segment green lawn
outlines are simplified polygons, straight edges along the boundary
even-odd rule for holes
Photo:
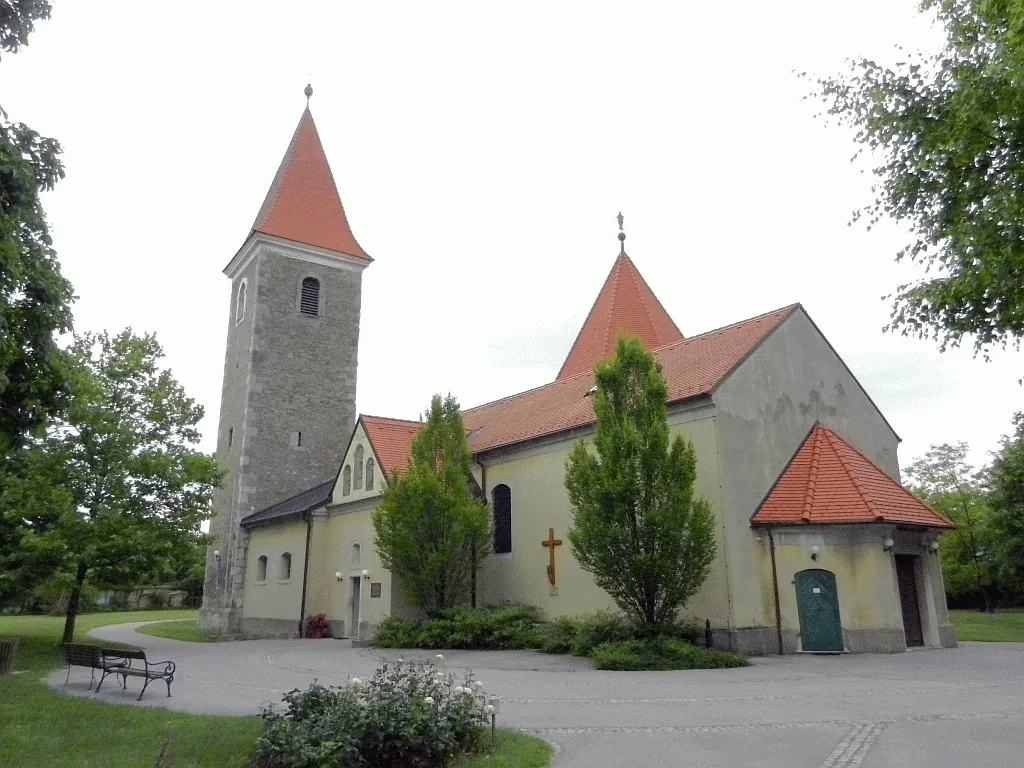
[[[975,610],[949,610],[955,628],[957,639],[961,641],[1000,642],[1024,642],[1024,610],[1016,609],[1014,610],[1001,610],[994,613],[985,613]]]
[[[199,629],[195,618],[180,620],[166,621],[137,628],[137,632],[148,635],[190,642],[212,642],[216,639],[217,633]]]
[[[171,749],[177,768],[242,768],[254,751],[261,724],[260,718],[187,715],[161,710],[111,704],[63,695],[50,690],[40,679],[61,665],[59,641],[63,628],[63,618],[44,616],[0,616],[0,637],[20,637],[15,674],[0,677],[0,766],[26,768],[149,768],[154,765],[165,737],[174,734]],[[552,753],[548,743],[520,733],[499,732],[496,753],[458,761],[453,768],[539,768],[549,763]],[[106,624],[173,619],[175,624],[195,624],[196,610],[169,610],[90,614],[79,616],[74,640],[88,643],[87,631]],[[86,670],[76,668],[72,676],[86,674]]]

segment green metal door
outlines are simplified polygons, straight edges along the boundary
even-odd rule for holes
[[[835,576],[832,572],[819,569],[810,569],[799,572],[795,575],[796,594],[802,645],[802,651],[821,652],[840,652],[844,651]]]

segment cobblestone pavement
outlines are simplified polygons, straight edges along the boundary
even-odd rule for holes
[[[791,656],[755,659],[754,666],[745,669],[678,672],[627,673],[594,671],[586,660],[526,652],[447,652],[444,663],[453,670],[471,669],[488,691],[503,696],[500,724],[534,733],[560,746],[556,765],[565,768],[637,766],[784,766],[788,768],[890,768],[894,766],[1024,766],[1024,644],[965,644],[957,649],[921,650],[895,655]],[[179,668],[170,699],[161,683],[151,685],[140,705],[211,714],[254,714],[262,704],[278,702],[284,691],[307,686],[314,678],[325,684],[344,684],[350,676],[368,677],[381,657],[432,657],[433,653],[351,649],[342,641],[254,641],[208,644],[184,643],[135,633],[136,623],[98,628],[93,637],[143,646],[151,659],[173,659]],[[88,671],[75,668],[67,693],[134,705],[141,681],[130,680],[124,692],[110,678],[99,693],[87,692]],[[63,689],[65,671],[49,677],[52,686]]]

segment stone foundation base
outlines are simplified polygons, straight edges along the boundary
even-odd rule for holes
[[[238,623],[237,634],[244,635],[246,639],[294,639],[299,637],[299,620],[243,617]]]
[[[940,645],[945,648],[953,647],[957,647],[958,644],[956,638],[954,628],[950,623],[945,625],[940,625],[938,629],[939,633]]]
[[[712,646],[720,650],[725,650],[751,656],[779,655],[778,633],[775,627],[749,627],[734,629],[712,629]],[[798,649],[796,631],[783,629],[782,636],[784,653],[795,653]]]
[[[901,653],[907,650],[905,635],[902,629],[882,628],[878,629],[843,629],[844,643],[847,651],[853,653]]]
[[[209,608],[205,606],[200,609],[198,620],[198,625],[201,630],[217,632],[224,634],[232,634],[238,631],[238,625],[241,617],[238,611],[225,608]]]

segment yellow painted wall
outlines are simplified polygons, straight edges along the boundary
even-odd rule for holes
[[[494,488],[500,484],[509,485],[512,497],[512,553],[490,556],[481,569],[478,594],[481,605],[509,600],[537,605],[550,618],[583,614],[599,610],[614,610],[614,604],[606,593],[595,585],[590,574],[582,570],[571,553],[567,536],[572,516],[564,481],[565,463],[574,441],[564,440],[545,446],[519,451],[498,459],[487,459],[486,482],[489,501]],[[697,494],[707,499],[720,517],[720,482],[717,458],[717,432],[713,415],[689,412],[670,416],[671,431],[693,442],[698,454]],[[701,622],[707,617],[718,627],[728,615],[728,596],[723,558],[717,557],[711,575],[685,612]],[[546,569],[549,562],[549,550],[541,544],[547,538],[549,526],[555,528],[555,536],[564,542],[556,551],[557,595],[552,595]],[[722,525],[718,525],[718,545],[720,554],[724,549]],[[475,467],[475,477],[482,483],[480,468]]]
[[[347,635],[352,636],[350,622],[351,577],[357,576],[364,570],[368,571],[369,578],[361,578],[360,609],[360,623],[376,626],[391,613],[392,575],[382,566],[374,543],[375,539],[370,509],[343,514],[331,514],[326,525],[327,543],[324,574],[317,577],[328,582],[326,611],[330,619],[344,621]],[[371,583],[381,582],[381,597],[371,598]],[[353,544],[359,544],[360,550],[358,563],[353,558]],[[343,580],[339,583],[334,576],[340,571]]]
[[[800,627],[794,582],[796,572],[816,568],[831,571],[836,577],[841,623],[844,629],[881,629],[904,630],[892,554],[884,551],[882,544],[888,533],[874,526],[843,526],[795,531],[791,529],[775,531],[780,605],[783,629],[798,631]],[[761,597],[766,615],[772,618],[769,625],[774,625],[774,602],[769,541],[766,531],[756,530],[752,532],[760,571]],[[811,560],[812,548],[815,544],[820,549],[818,560]]]
[[[286,619],[298,621],[300,612],[306,529],[305,523],[300,520],[280,524],[258,527],[251,530],[246,559],[244,594],[245,613],[247,617]],[[279,579],[279,566],[281,555],[286,552],[291,553],[291,577],[288,581]],[[267,579],[257,583],[257,562],[260,555],[268,556]]]

